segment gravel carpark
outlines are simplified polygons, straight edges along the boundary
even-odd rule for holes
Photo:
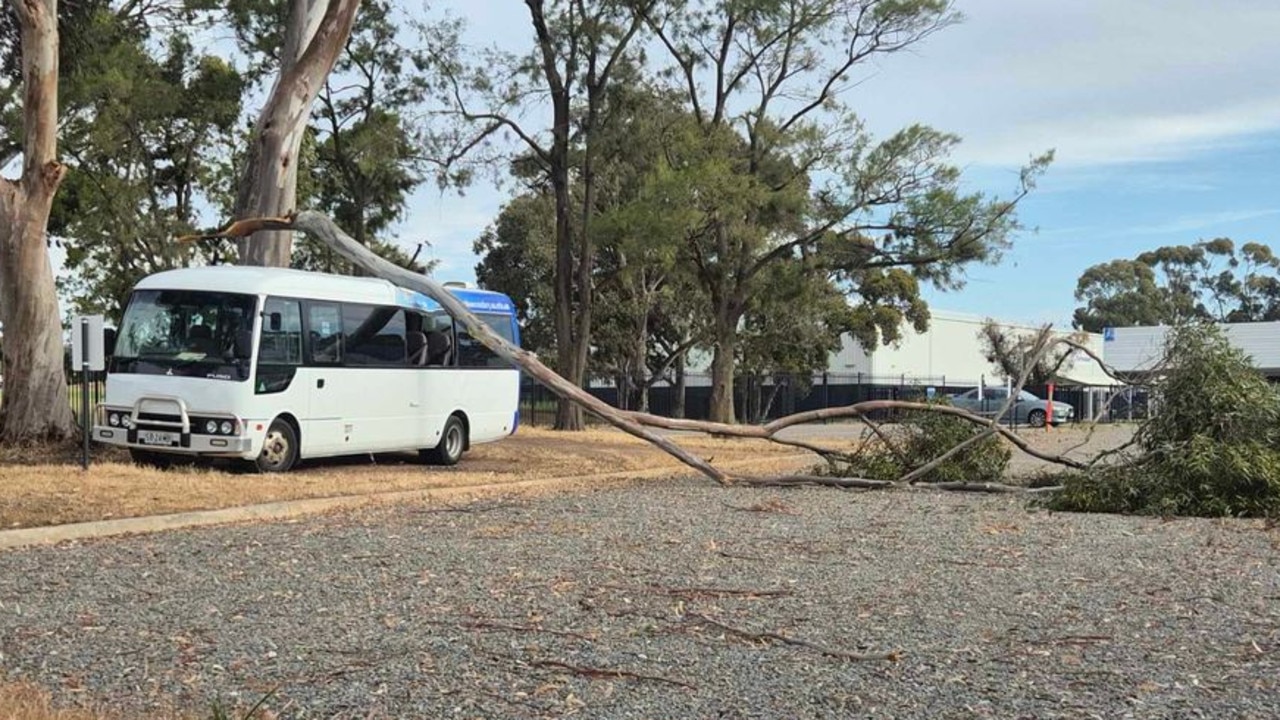
[[[460,506],[422,505],[309,518],[291,522],[217,527],[0,553],[0,656],[7,680],[36,680],[65,702],[95,702],[137,718],[175,707],[200,712],[214,698],[247,706],[275,688],[268,705],[281,718],[541,717],[641,718],[972,717],[1151,717],[1270,718],[1280,712],[1280,534],[1256,521],[1172,520],[1027,512],[1018,498],[966,494],[722,488],[691,480],[643,483],[525,498],[491,498]]]

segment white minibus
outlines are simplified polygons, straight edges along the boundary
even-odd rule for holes
[[[97,441],[128,448],[136,462],[164,466],[182,457],[243,458],[264,472],[286,472],[300,459],[417,449],[428,462],[452,466],[472,444],[498,440],[517,430],[520,372],[473,338],[433,300],[380,279],[340,276],[278,268],[214,266],[162,272],[145,278],[134,288],[111,348],[104,401],[97,408],[92,436]],[[518,345],[519,335],[513,301],[497,292],[452,287],[448,290],[500,336]]]

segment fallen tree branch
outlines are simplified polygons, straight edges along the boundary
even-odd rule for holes
[[[909,472],[895,482],[901,485],[911,484],[934,470],[945,462],[966,449],[994,435],[994,431],[989,428],[971,436],[929,462]]]
[[[537,634],[544,634],[581,640],[585,642],[595,642],[598,638],[575,632],[550,629],[538,626],[518,625],[486,620],[439,620],[429,619],[422,622],[432,625],[482,631],[486,630],[518,632]]]
[[[519,348],[499,336],[473,314],[439,282],[390,263],[349,237],[325,214],[306,210],[285,217],[254,218],[237,221],[211,235],[181,238],[185,240],[212,238],[248,238],[258,231],[291,230],[305,232],[366,273],[434,299],[475,338],[506,361],[516,365],[560,397],[571,400],[599,418],[633,436],[645,440],[716,482],[727,485],[735,480],[703,458],[695,456],[670,438],[652,429],[696,431],[714,436],[761,439],[808,450],[828,460],[852,457],[805,441],[777,437],[779,432],[793,426],[834,419],[859,419],[893,452],[903,458],[903,453],[870,414],[891,410],[935,412],[955,416],[985,429],[922,467],[915,468],[896,482],[910,486],[950,457],[991,434],[998,434],[1024,453],[1040,460],[1083,471],[1092,465],[1060,454],[1041,452],[997,421],[1007,412],[1016,394],[1011,394],[997,414],[989,419],[949,405],[893,400],[875,400],[793,414],[762,425],[745,426],[702,421],[667,418],[612,407],[546,367],[533,352]],[[743,478],[752,485],[784,485],[811,484],[837,487],[879,489],[896,483],[867,479],[795,475],[776,478]],[[1047,326],[1036,340],[1035,351],[1038,358],[1055,345],[1066,343],[1101,361],[1089,348],[1065,338],[1050,339]],[[962,484],[944,489],[993,491],[998,484]],[[1016,386],[1019,392],[1027,376],[1025,369]]]
[[[594,414],[627,433],[651,443],[691,467],[722,484],[730,482],[728,476],[704,460],[694,456],[669,439],[647,429],[617,410],[547,368],[533,352],[519,348],[498,335],[471,312],[441,284],[430,278],[402,268],[382,258],[347,235],[325,214],[313,211],[302,211],[283,218],[253,218],[234,222],[211,237],[246,238],[261,230],[299,230],[321,242],[357,267],[396,285],[422,293],[439,303],[458,322],[464,325],[470,335],[505,360],[521,368],[558,395],[573,400]]]
[[[759,487],[791,487],[807,485],[848,489],[885,489],[895,487],[895,481],[849,477],[795,474],[773,477],[751,477],[737,478],[743,484]]]

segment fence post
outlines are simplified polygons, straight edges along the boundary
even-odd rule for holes
[[[822,376],[823,386],[823,409],[830,408],[829,381],[828,371],[824,369]],[[828,423],[828,421],[824,419],[824,425]]]
[[[89,385],[90,351],[90,325],[88,317],[81,317],[81,405],[82,451],[82,469],[87,470],[89,465],[91,424],[89,414],[90,410]]]

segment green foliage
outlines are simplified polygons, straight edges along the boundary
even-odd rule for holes
[[[740,358],[751,373],[806,365],[843,332],[852,332],[867,349],[898,339],[906,324],[923,330],[929,318],[921,287],[961,288],[967,266],[996,261],[1018,227],[1014,208],[1050,161],[1049,154],[1032,160],[1009,198],[966,192],[960,169],[949,160],[959,138],[918,124],[882,139],[873,138],[840,96],[876,58],[908,49],[959,18],[946,0],[719,0],[708,2],[671,1],[656,3],[600,2],[574,13],[573,3],[546,3],[547,27],[534,28],[543,45],[521,55],[490,52],[460,61],[456,34],[446,32],[430,41],[435,55],[456,58],[440,64],[448,103],[463,128],[441,131],[432,144],[450,167],[499,155],[491,140],[509,132],[531,150],[509,165],[518,181],[557,193],[561,302],[578,303],[588,291],[563,286],[573,264],[588,263],[590,272],[573,272],[574,284],[594,276],[600,301],[589,318],[610,324],[560,341],[590,344],[594,361],[612,370],[638,366],[635,336],[644,323],[683,343],[695,338],[714,352],[713,415],[732,421],[732,387]],[[549,95],[572,132],[521,125],[530,98]],[[789,352],[775,346],[788,321],[796,325],[793,334],[818,341]],[[648,313],[643,309],[666,302],[666,292],[683,312]],[[843,293],[854,307],[836,312],[828,300]],[[614,71],[613,81],[589,90],[606,66]],[[770,296],[817,299],[799,308]],[[628,43],[645,48],[645,55],[617,50]],[[560,75],[548,88],[547,73]]]
[[[1251,242],[1238,246],[1226,237],[1188,245],[1163,247],[1143,253],[1132,259],[1120,259],[1089,267],[1077,282],[1076,299],[1085,303],[1075,311],[1074,323],[1077,328],[1098,333],[1105,327],[1168,324],[1199,320],[1230,322],[1268,321],[1280,318],[1280,261],[1267,245]]]
[[[369,247],[393,262],[405,266],[409,258],[397,249],[388,232],[404,215],[410,193],[423,182],[419,149],[423,132],[407,118],[425,99],[426,86],[414,67],[421,53],[400,43],[400,26],[393,20],[392,5],[386,0],[371,0],[362,3],[349,39],[319,97],[313,116],[314,153],[309,155],[308,171],[313,205],[328,214],[358,242]],[[347,264],[328,256],[325,270],[347,272]],[[306,267],[305,255],[327,255],[310,242],[300,266]]]
[[[1207,516],[1270,516],[1280,513],[1280,395],[1251,367],[1248,357],[1231,345],[1217,326],[1196,323],[1178,326],[1169,333],[1165,350],[1166,373],[1155,388],[1161,401],[1155,413],[1139,427],[1135,440],[1141,453],[1135,461],[1065,478],[1064,490],[1048,500],[1050,508],[1071,511]]]
[[[494,222],[473,244],[473,250],[481,259],[475,269],[477,282],[482,287],[506,293],[514,302],[521,329],[522,345],[539,353],[546,360],[555,357],[555,335],[552,314],[552,278],[555,248],[553,203],[549,195],[531,193],[516,197],[503,206]]]
[[[896,480],[933,460],[982,431],[980,426],[955,416],[930,411],[913,411],[902,415],[893,449],[877,443],[840,465],[836,472],[839,476],[858,477],[881,480]],[[948,459],[922,478],[920,482],[1001,482],[1011,457],[1011,449],[995,435],[976,442]]]
[[[193,232],[201,223],[198,208],[216,194],[218,159],[229,155],[244,85],[241,76],[221,58],[195,54],[189,39],[179,31],[160,36],[138,30],[117,14],[104,9],[92,18],[98,32],[90,54],[77,60],[77,74],[62,81],[62,88],[82,102],[78,111],[64,118],[60,142],[67,156],[68,174],[54,202],[49,231],[64,248],[69,276],[60,282],[60,290],[71,298],[75,310],[118,317],[130,289],[144,275],[209,259],[206,247],[175,244],[173,237]]]

